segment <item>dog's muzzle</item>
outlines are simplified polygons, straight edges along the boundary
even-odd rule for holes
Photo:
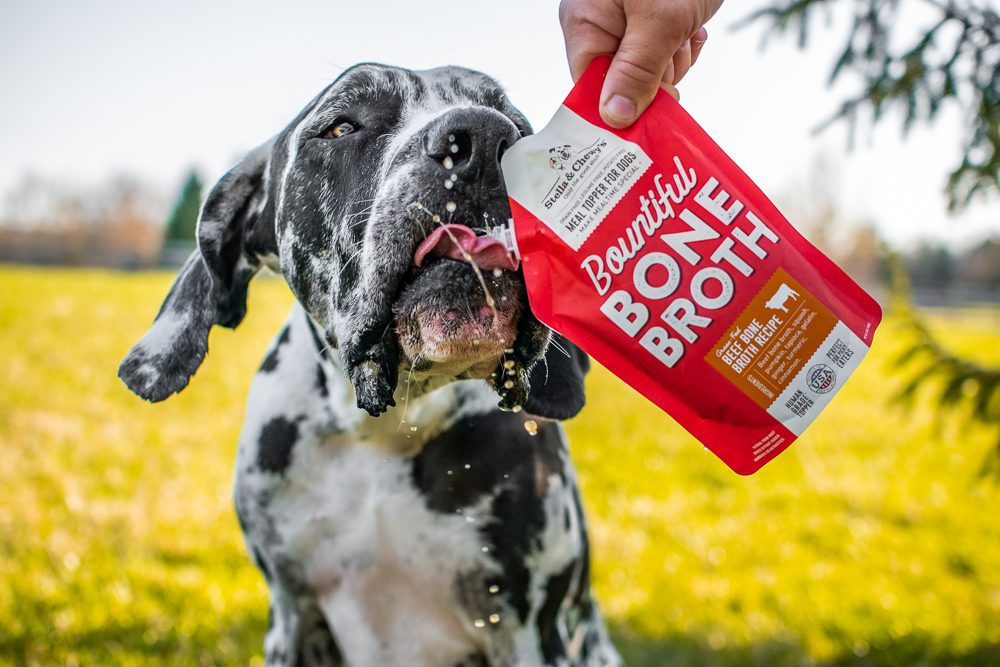
[[[422,137],[425,161],[422,172],[432,181],[432,191],[445,202],[438,207],[429,207],[423,220],[424,238],[417,246],[410,273],[394,308],[395,328],[403,355],[414,369],[464,377],[486,377],[505,350],[514,346],[518,320],[523,308],[523,283],[516,271],[519,263],[503,245],[487,235],[488,228],[505,220],[510,213],[500,171],[500,157],[520,135],[509,119],[490,109],[455,109],[433,122]]]

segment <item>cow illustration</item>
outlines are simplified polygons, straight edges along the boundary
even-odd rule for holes
[[[786,284],[782,283],[772,297],[765,304],[768,309],[776,310],[780,310],[785,312],[789,312],[785,305],[786,301],[790,298],[794,300],[798,298],[798,293]]]

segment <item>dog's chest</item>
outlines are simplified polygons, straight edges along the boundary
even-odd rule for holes
[[[464,644],[475,622],[456,600],[458,580],[464,574],[481,573],[495,568],[478,527],[487,521],[488,499],[450,515],[431,510],[412,480],[411,461],[369,446],[329,442],[311,447],[289,472],[285,491],[274,494],[269,509],[286,557],[299,564],[304,582],[320,600],[338,630],[345,627],[381,628],[375,635],[403,638],[413,633],[415,639],[427,633],[452,635],[455,644]]]
[[[428,576],[481,567],[482,544],[476,524],[478,511],[474,508],[452,515],[428,510],[425,500],[413,483],[410,461],[366,445],[334,446],[330,452],[320,443],[289,473],[289,493],[275,495],[270,508],[286,546],[306,568],[310,582],[318,587],[337,586],[337,574],[359,575],[377,565],[381,569],[396,567],[412,572],[424,567]]]

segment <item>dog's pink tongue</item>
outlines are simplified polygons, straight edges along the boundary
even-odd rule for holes
[[[500,241],[488,236],[477,236],[474,231],[464,225],[446,224],[437,228],[422,241],[415,251],[414,263],[418,268],[427,256],[437,256],[472,262],[481,269],[491,270],[498,269],[516,270],[519,264],[516,258]]]

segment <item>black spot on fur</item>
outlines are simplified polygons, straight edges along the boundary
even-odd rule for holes
[[[317,390],[322,397],[326,397],[329,396],[329,392],[327,384],[327,378],[324,370],[321,365],[317,364],[316,369],[316,374],[315,385]]]
[[[255,546],[251,546],[251,551],[252,559],[261,571],[266,581],[269,583],[274,579],[272,574],[259,550]]]
[[[546,664],[555,664],[559,658],[565,658],[565,647],[559,633],[556,623],[559,613],[560,607],[568,592],[576,564],[575,560],[562,571],[549,578],[546,585],[544,602],[538,613],[537,620],[537,625],[542,654]]]
[[[313,342],[320,356],[326,358],[328,345],[321,339],[314,325],[310,320],[307,324]]]
[[[545,481],[553,474],[563,477],[562,441],[557,425],[549,423],[542,424],[534,438],[524,430],[522,415],[494,412],[460,420],[447,431],[429,442],[413,461],[412,478],[431,509],[446,513],[454,513],[473,504],[502,485],[503,489],[494,499],[491,508],[491,520],[481,528],[491,553],[500,564],[503,573],[487,583],[497,585],[522,622],[526,622],[530,608],[529,597],[530,573],[525,558],[539,546],[546,519],[542,502],[547,489]]]
[[[299,635],[296,664],[305,667],[340,667],[344,661],[339,648],[322,613],[317,609],[310,609],[303,613]]]
[[[574,606],[586,607],[589,619],[590,607],[590,582],[589,537],[584,516],[584,512],[578,487],[574,486],[573,491],[573,499],[579,522],[581,537],[581,544],[582,550],[579,558],[582,565],[573,596]]]
[[[274,473],[281,473],[286,469],[290,461],[292,449],[298,437],[299,431],[298,424],[283,417],[276,417],[267,423],[262,429],[258,445],[257,465],[263,470]]]
[[[279,357],[279,351],[282,346],[289,341],[290,335],[290,330],[287,325],[282,331],[274,346],[267,355],[260,368],[260,372],[272,372],[277,368]]]
[[[501,483],[511,487],[523,487],[531,491],[536,500],[544,495],[545,489],[535,489],[539,471],[544,478],[556,473],[563,479],[562,441],[557,426],[551,423],[540,423],[537,435],[532,437],[524,429],[524,416],[496,411],[461,419],[448,430],[429,441],[413,461],[412,473],[415,485],[422,491],[430,508],[443,513],[454,513],[457,509],[473,504]],[[452,469],[453,475],[441,474]]]

